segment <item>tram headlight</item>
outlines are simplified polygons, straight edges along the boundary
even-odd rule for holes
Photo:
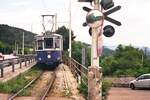
[[[51,56],[52,55],[47,55],[47,59],[48,57],[50,60]]]
[[[60,60],[62,58],[58,57],[57,60]]]
[[[41,61],[41,58],[38,58],[39,61]]]

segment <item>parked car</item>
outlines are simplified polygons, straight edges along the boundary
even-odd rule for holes
[[[130,81],[129,85],[131,89],[140,88],[150,88],[150,73],[148,74],[144,74],[138,77],[134,80]]]

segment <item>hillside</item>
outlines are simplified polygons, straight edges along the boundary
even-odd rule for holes
[[[3,48],[8,48],[13,50],[15,47],[15,43],[16,41],[16,45],[17,43],[20,48],[22,44],[22,39],[23,33],[24,31],[25,41],[25,47],[32,47],[34,39],[34,36],[35,34],[31,32],[18,28],[2,24],[0,24],[0,46],[1,50]]]
[[[115,51],[105,46],[103,46],[103,50],[102,55],[105,56],[112,55],[114,52]]]

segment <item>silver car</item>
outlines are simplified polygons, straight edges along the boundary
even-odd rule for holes
[[[140,88],[150,88],[150,74],[144,74],[140,76],[135,79],[136,80],[131,81],[129,85],[131,89]]]

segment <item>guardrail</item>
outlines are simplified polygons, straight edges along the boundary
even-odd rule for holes
[[[12,72],[15,72],[15,66],[16,64],[20,64],[19,68],[20,67],[21,70],[23,61],[25,66],[26,66],[31,63],[35,61],[35,55],[26,55],[24,56],[20,56],[17,58],[9,59],[1,61],[0,62],[0,66],[1,74],[0,72],[1,76],[0,75],[1,78],[4,77],[4,69],[7,67],[12,67]]]
[[[87,68],[72,58],[70,58],[66,61],[68,62],[64,62],[70,67],[72,73],[73,73],[74,76],[78,83],[84,82],[83,83],[87,86],[88,86],[87,82],[88,78],[87,76],[88,70],[88,68]]]

